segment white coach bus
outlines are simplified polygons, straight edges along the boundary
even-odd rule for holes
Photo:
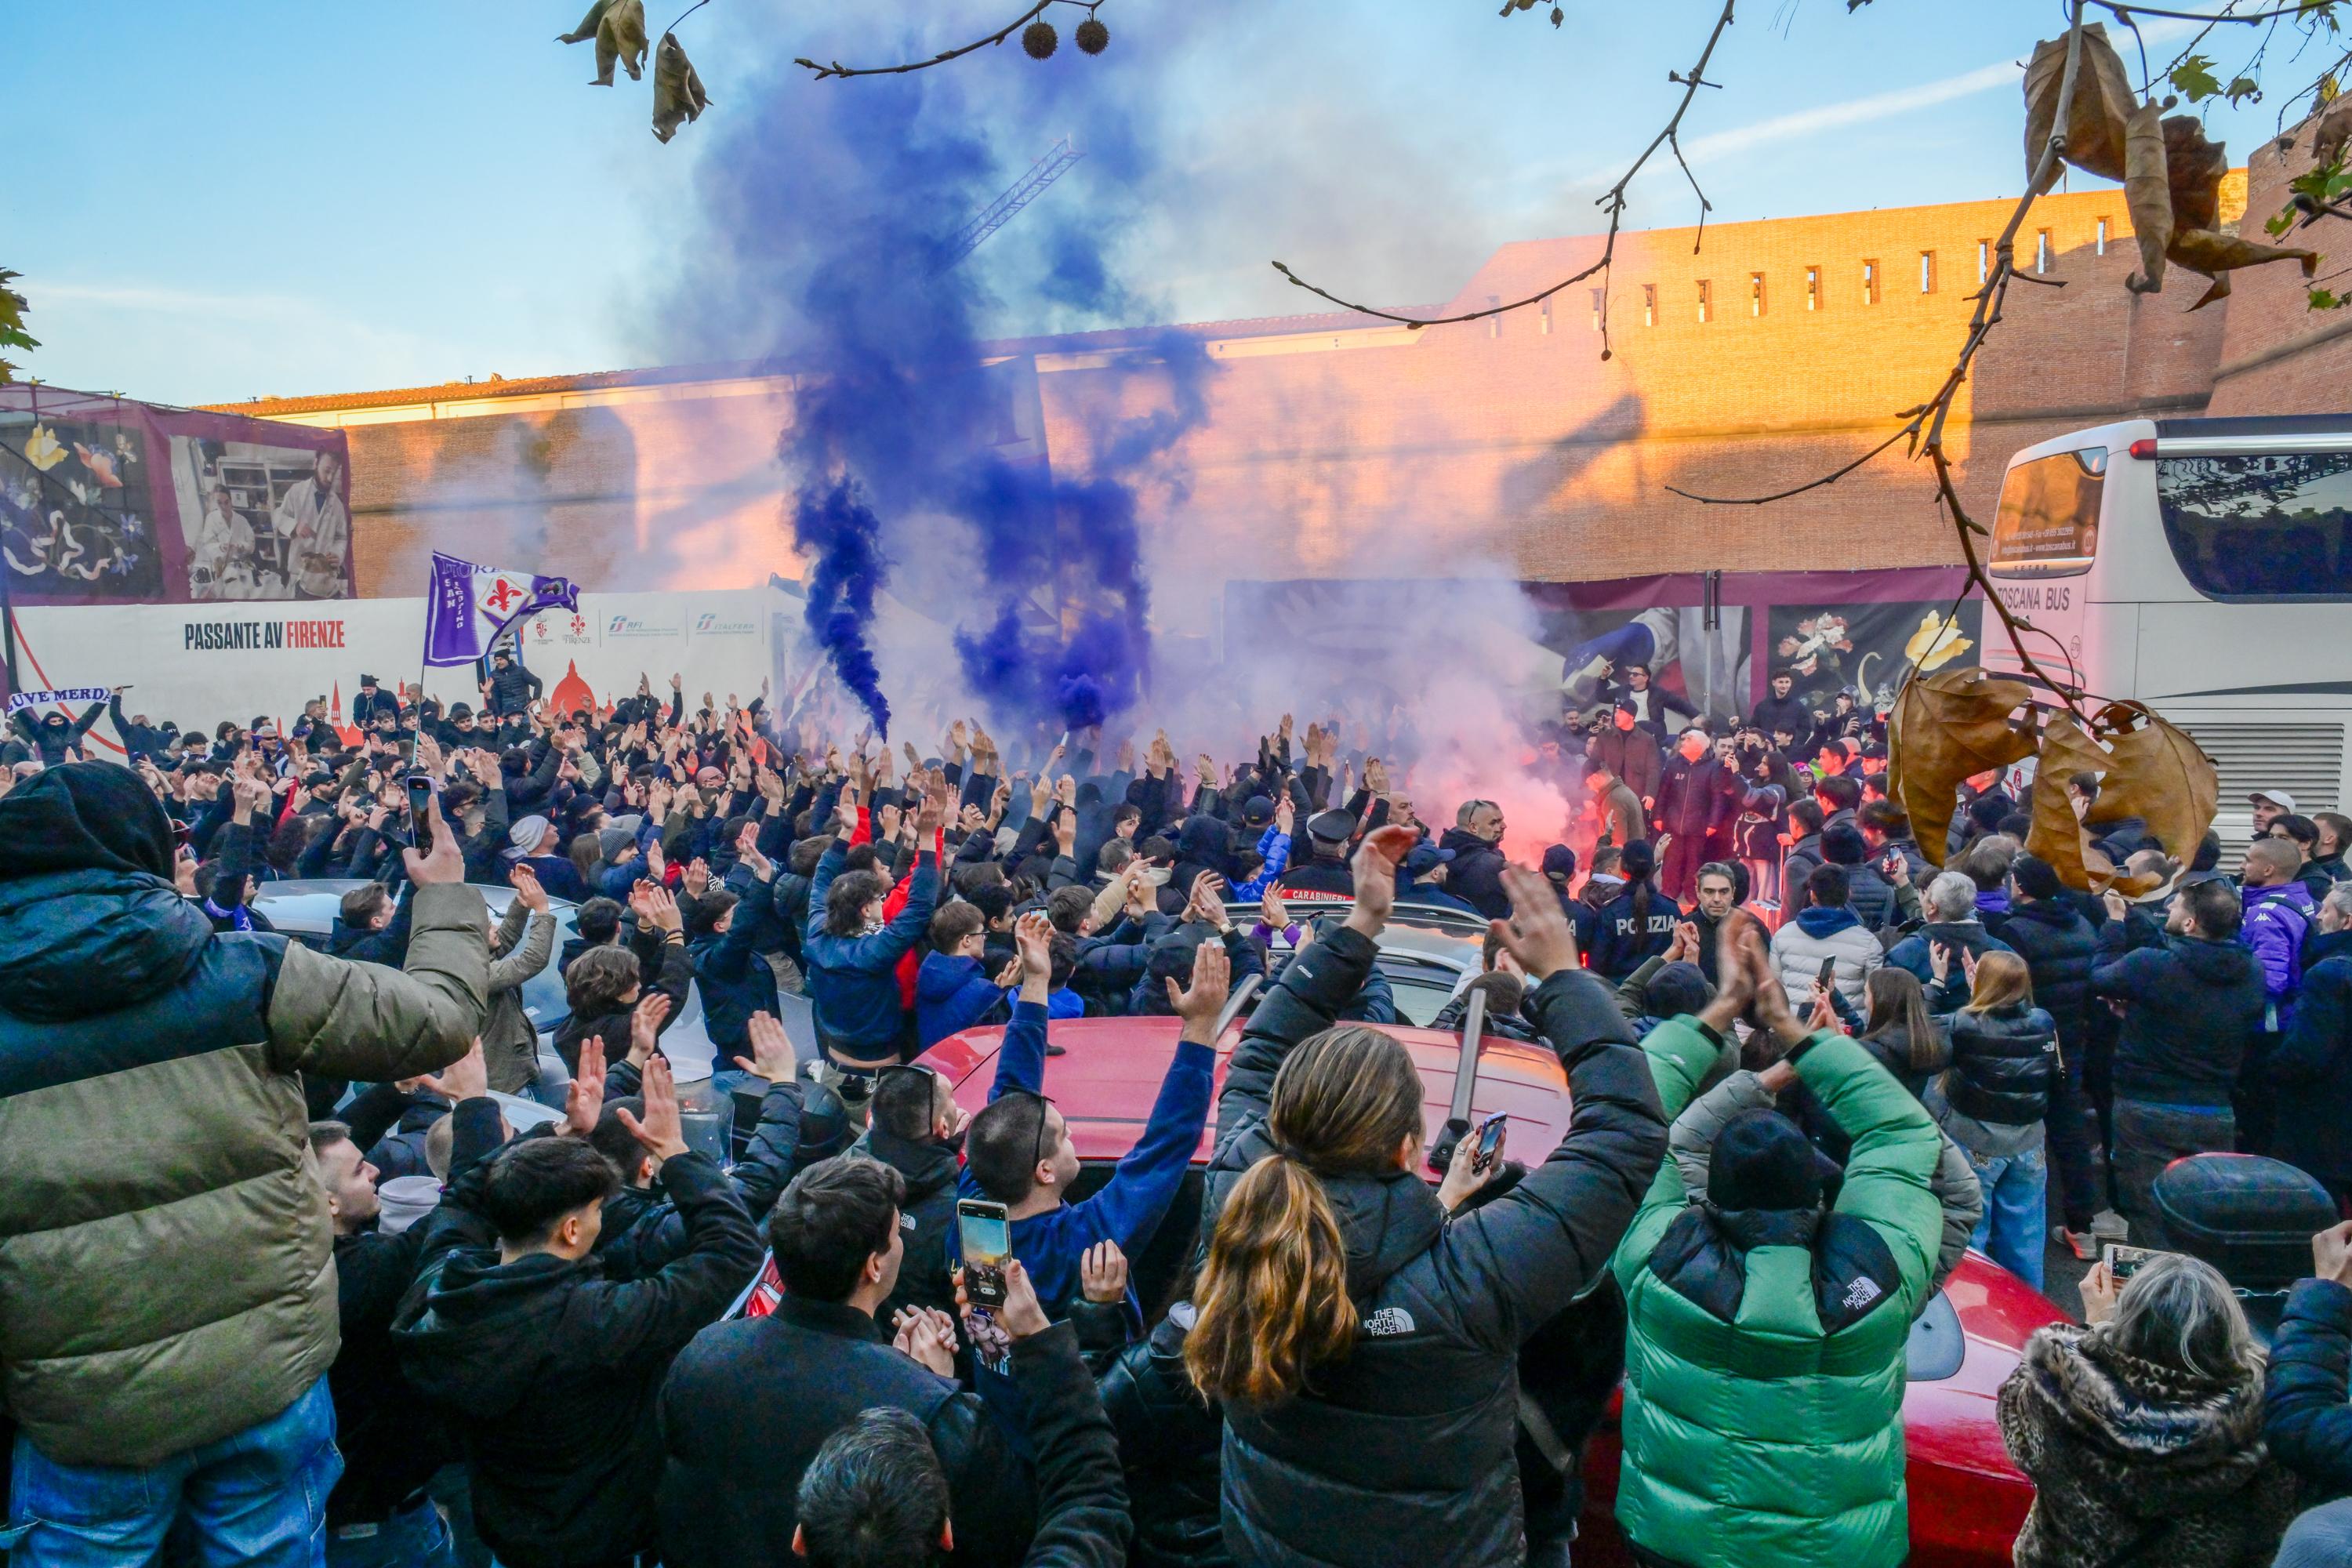
[[[2030,625],[2027,649],[2052,677],[2101,698],[2139,700],[2191,733],[2218,765],[2221,794],[2216,828],[2232,851],[2249,836],[2252,790],[2284,790],[2303,815],[2342,810],[2348,728],[2352,728],[2352,415],[2208,419],[2137,419],[2087,428],[2022,449],[2007,467],[1986,564],[2003,604]],[[1989,622],[1983,652],[1987,668],[2021,674],[2007,638]]]

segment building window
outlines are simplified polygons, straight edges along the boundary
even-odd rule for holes
[[[2102,257],[2105,255],[2107,250],[2109,225],[2108,219],[2103,216],[2096,220],[2095,243],[2096,255]]]
[[[1880,301],[1881,286],[1879,264],[1874,259],[1864,261],[1863,268],[1863,289],[1865,305],[1874,305]]]
[[[2037,274],[2046,273],[2049,269],[2052,256],[2051,231],[2047,228],[2037,231],[2035,270]]]
[[[1605,288],[1595,288],[1590,290],[1592,331],[1602,331],[1605,322],[1606,293]]]
[[[1936,268],[1936,254],[1932,249],[1919,253],[1919,290],[1923,295],[1935,293],[1937,289]]]
[[[1711,284],[1709,280],[1699,280],[1696,285],[1697,301],[1697,319],[1699,322],[1706,323],[1711,321]]]
[[[1657,315],[1657,299],[1656,285],[1644,283],[1642,287],[1643,304],[1643,325],[1655,326]]]
[[[1990,240],[1981,239],[1978,242],[1977,250],[1979,279],[1980,285],[1990,279],[1991,247]]]
[[[1806,307],[1807,311],[1818,310],[1821,306],[1821,270],[1818,266],[1805,268]]]
[[[1750,296],[1751,316],[1759,318],[1766,312],[1767,301],[1765,274],[1760,271],[1750,275]]]

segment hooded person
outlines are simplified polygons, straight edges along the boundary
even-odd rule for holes
[[[1717,1017],[1726,1021],[1752,1001],[1767,1050],[1781,1053],[1758,1081],[1776,1094],[1801,1083],[1852,1141],[1833,1201],[1828,1199],[1828,1163],[1797,1125],[1775,1110],[1746,1110],[1725,1123],[1713,1147],[1704,1202],[1693,1204],[1675,1162],[1662,1166],[1612,1264],[1629,1314],[1617,1520],[1642,1563],[1735,1568],[1764,1563],[1806,1568],[1895,1568],[1909,1552],[1902,1420],[1906,1355],[1914,1310],[1928,1290],[1945,1220],[1931,1184],[1943,1143],[1926,1109],[1860,1043],[1829,1028],[1809,1033],[1790,1011],[1756,930],[1745,919],[1727,931]],[[1721,1060],[1696,1026],[1658,1030],[1647,1043],[1665,1111],[1678,1118]],[[1664,1038],[1679,1036],[1700,1048],[1664,1054]]]
[[[1791,1007],[1811,1008],[1812,987],[1825,973],[1850,1006],[1862,1007],[1869,976],[1886,961],[1877,939],[1864,927],[1850,903],[1846,867],[1824,864],[1806,880],[1807,906],[1775,932],[1769,946],[1773,962]]]
[[[81,760],[85,737],[100,717],[107,713],[107,701],[92,703],[77,720],[69,717],[61,710],[50,710],[36,717],[33,708],[21,708],[10,716],[11,723],[43,766],[55,769],[69,760]]]
[[[267,932],[221,931],[173,886],[174,843],[164,810],[134,774],[109,763],[48,769],[0,802],[0,1376],[18,1434],[14,1479],[17,1500],[45,1500],[39,1517],[103,1523],[115,1539],[156,1550],[174,1526],[211,1557],[289,1553],[314,1544],[315,1507],[338,1471],[326,1374],[338,1345],[331,1224],[310,1163],[301,1074],[383,1081],[435,1071],[465,1055],[485,1016],[485,910],[452,841],[405,858],[416,910],[405,972],[340,961]],[[33,1520],[17,1551],[31,1562],[72,1552],[71,1531]]]

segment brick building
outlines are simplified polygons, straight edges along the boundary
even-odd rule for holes
[[[1947,374],[2009,201],[1859,212],[1711,226],[1624,235],[1607,307],[1612,358],[1601,361],[1598,291],[1582,285],[1505,318],[1417,332],[1352,313],[1191,325],[1211,359],[1206,417],[1180,440],[1145,501],[1156,572],[1215,579],[1400,575],[1475,557],[1528,579],[1575,580],[1661,572],[1940,564],[1958,559],[1925,470],[1891,453],[1839,484],[1763,510],[1704,508],[1665,490],[1759,494],[1826,472],[1880,441]],[[757,365],[640,371],[241,403],[235,411],[347,427],[352,444],[360,586],[369,595],[416,592],[429,548],[568,573],[587,585],[723,585],[794,574],[774,438],[790,418],[793,376]],[[2139,412],[2228,414],[2341,407],[2352,359],[2352,315],[2311,316],[2291,265],[2242,272],[2233,299],[2189,315],[2204,279],[2176,272],[2163,294],[2134,296],[2122,284],[2137,259],[2120,190],[2053,195],[2036,203],[2020,237],[2020,265],[2063,289],[2017,284],[1951,430],[1970,506],[1988,518],[2007,456],[2067,428]],[[1086,474],[1102,432],[1170,400],[1145,331],[1114,331],[992,345],[1035,366],[1037,432],[1058,473]],[[1445,308],[1446,314],[1529,293],[1590,263],[1601,240],[1589,237],[1511,244],[1494,255]],[[2266,147],[2225,188],[2224,218],[2271,214],[2308,153]],[[2342,224],[2329,219],[2304,241],[2326,252]]]

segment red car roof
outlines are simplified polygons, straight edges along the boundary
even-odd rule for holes
[[[1055,1020],[1049,1037],[1068,1054],[1046,1058],[1044,1089],[1068,1121],[1078,1156],[1085,1162],[1114,1162],[1129,1152],[1142,1132],[1178,1041],[1181,1024],[1175,1016]],[[1565,1076],[1550,1048],[1489,1037],[1482,1047],[1472,1106],[1474,1120],[1500,1110],[1510,1116],[1506,1146],[1525,1163],[1540,1162],[1566,1133],[1570,1115]],[[967,1031],[943,1040],[921,1059],[953,1082],[958,1101],[970,1113],[986,1104],[1003,1030],[992,1027]],[[1387,1029],[1412,1052],[1424,1087],[1424,1122],[1433,1142],[1446,1118],[1454,1087],[1460,1037],[1450,1032],[1398,1026]],[[1235,1024],[1219,1043],[1215,1089],[1219,1090],[1242,1027]],[[1204,1163],[1214,1147],[1214,1102],[1195,1162]]]

